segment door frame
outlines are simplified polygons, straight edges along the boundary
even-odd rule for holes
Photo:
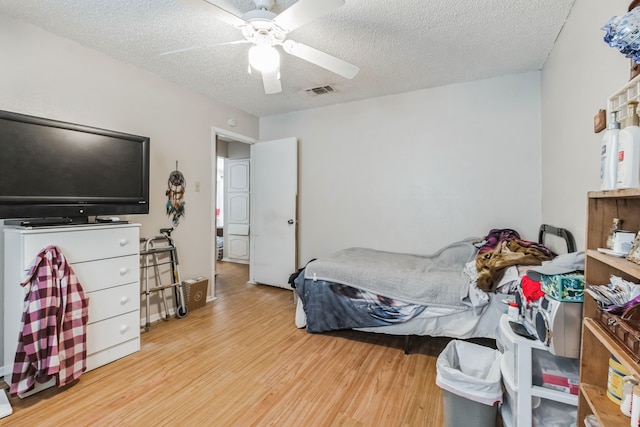
[[[218,137],[222,137],[251,145],[257,143],[259,140],[242,135],[222,128],[211,127],[211,156],[210,163],[211,177],[210,175],[212,192],[211,203],[211,211],[213,218],[210,220],[212,224],[209,241],[210,253],[210,259],[212,259],[210,277],[212,277],[211,283],[212,285],[212,298],[216,300],[216,290],[215,281],[217,269],[216,236],[216,215],[215,215],[217,204],[217,148],[216,144]],[[251,269],[251,258],[250,260],[250,271]]]

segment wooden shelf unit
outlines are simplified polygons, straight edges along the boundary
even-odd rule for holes
[[[619,407],[607,397],[607,386],[609,361],[611,354],[634,375],[640,379],[640,366],[631,355],[628,350],[599,323],[597,303],[585,292],[580,367],[580,384],[578,406],[578,425],[584,425],[584,420],[587,415],[594,414],[602,427],[621,426],[627,427],[631,420],[621,413]],[[623,220],[622,226],[624,230],[640,231],[640,189],[620,190],[588,192],[586,247],[585,254],[585,280],[588,284],[599,285],[610,283],[610,275],[615,275],[636,283],[640,283],[640,266],[623,258],[608,255],[598,252],[596,248],[603,248],[614,217]]]

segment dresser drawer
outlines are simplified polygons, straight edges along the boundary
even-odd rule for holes
[[[139,289],[137,285],[127,284],[85,294],[89,297],[89,315],[88,322],[93,323],[133,311],[139,310],[140,306]]]
[[[86,362],[87,370],[92,370],[111,362],[136,352],[140,350],[140,339],[132,339],[89,355],[87,357]]]
[[[58,246],[70,264],[99,259],[116,257],[128,255],[134,255],[139,253],[139,227],[135,226],[122,226],[114,228],[108,226],[91,228],[80,227],[62,232],[53,229],[24,231],[24,239],[22,247],[22,259],[24,263],[21,268],[26,270],[30,267],[38,253],[47,246],[52,245]]]
[[[139,310],[121,315],[87,325],[87,355],[89,355],[132,339],[138,338],[140,334],[140,325]]]
[[[72,267],[85,292],[93,292],[115,286],[131,283],[139,283],[140,272],[138,255],[131,255],[123,257],[111,258],[102,260],[74,263]],[[139,284],[134,286],[138,288]]]

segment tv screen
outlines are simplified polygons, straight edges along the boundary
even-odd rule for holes
[[[149,212],[149,137],[140,136],[5,111],[0,111],[0,218],[76,218],[79,222],[91,216],[145,214]]]

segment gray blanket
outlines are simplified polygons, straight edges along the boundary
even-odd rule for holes
[[[463,309],[469,308],[461,302],[468,295],[469,279],[462,273],[467,262],[474,260],[477,250],[470,242],[458,242],[449,245],[430,255],[402,254],[362,248],[351,248],[340,251],[329,257],[316,260],[308,264],[305,270],[305,278],[329,281],[342,284],[406,302],[430,306],[439,306]]]

